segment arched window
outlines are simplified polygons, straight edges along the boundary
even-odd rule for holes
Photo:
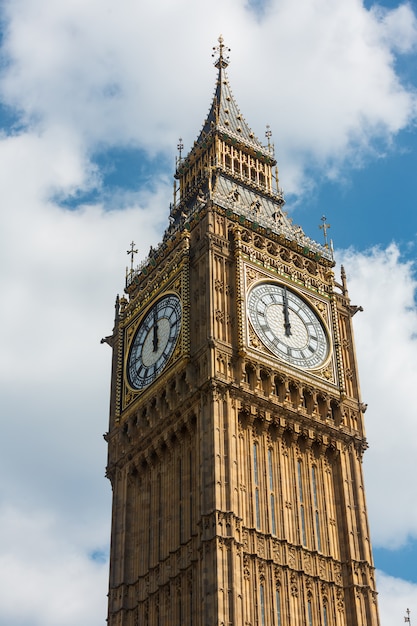
[[[265,626],[265,597],[264,586],[262,582],[260,585],[260,604],[261,622],[261,626]]]
[[[312,604],[310,599],[309,598],[307,606],[308,618],[308,626],[313,626],[312,609]]]
[[[328,617],[327,608],[327,604],[326,601],[323,605],[323,626],[328,626]]]
[[[298,478],[298,490],[299,500],[300,522],[300,526],[301,541],[303,546],[307,545],[306,535],[305,512],[304,490],[303,486],[302,465],[301,461],[299,459],[297,466],[298,472],[297,471]]]
[[[320,524],[319,503],[317,489],[317,475],[316,468],[314,465],[312,468],[312,481],[313,497],[314,519],[316,539],[317,549],[320,553],[321,549],[321,541]]]
[[[260,530],[260,488],[259,479],[258,456],[258,444],[254,442],[253,449],[253,459],[254,473],[255,495],[255,518],[256,528]]]
[[[275,504],[275,490],[274,486],[273,465],[273,452],[270,447],[268,450],[268,461],[269,483],[270,500],[271,518],[271,533],[276,536],[276,527]]]
[[[277,626],[282,626],[281,604],[281,600],[280,591],[278,587],[276,590],[276,608],[277,622]]]

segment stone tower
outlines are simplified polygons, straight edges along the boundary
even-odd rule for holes
[[[366,444],[351,319],[357,308],[350,305],[343,269],[340,283],[334,280],[332,250],[311,240],[283,212],[284,199],[278,184],[273,147],[262,145],[243,118],[232,95],[226,73],[228,51],[220,38],[216,53],[217,82],[212,105],[200,135],[186,158],[178,158],[175,177],[179,183],[163,240],[138,267],[127,274],[125,297],[117,300],[114,333],[109,339],[113,352],[107,474],[113,486],[108,626],[377,626],[379,622],[362,471],[362,457]]]

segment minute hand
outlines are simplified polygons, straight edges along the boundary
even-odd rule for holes
[[[283,309],[284,321],[285,335],[287,336],[291,336],[291,325],[289,319],[289,315],[288,300],[287,291],[286,287],[284,287],[283,296]]]
[[[157,311],[155,308],[154,312],[153,329],[153,350],[155,353],[158,349],[158,320]]]

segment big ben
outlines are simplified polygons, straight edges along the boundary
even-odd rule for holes
[[[162,241],[137,268],[128,271],[124,296],[117,300],[113,335],[107,339],[113,350],[107,475],[113,490],[108,626],[378,626],[379,620],[362,470],[362,456],[367,447],[352,328],[353,307],[349,299],[344,271],[336,281],[331,248],[311,240],[286,214],[272,145],[260,143],[243,117],[231,92],[227,75],[228,51],[220,37],[216,50],[217,80],[212,104],[200,134],[187,156],[177,158],[175,192]]]

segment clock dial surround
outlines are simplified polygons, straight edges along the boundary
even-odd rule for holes
[[[172,293],[164,296],[154,303],[140,323],[133,339],[128,358],[127,375],[130,386],[136,390],[140,390],[151,384],[163,370],[171,357],[177,342],[181,326],[182,316],[182,308],[180,298]]]
[[[276,356],[288,364],[307,369],[314,369],[322,366],[329,356],[329,341],[327,332],[323,324],[314,310],[301,296],[285,286],[274,282],[263,282],[252,287],[248,294],[247,303],[248,317],[257,335],[264,345]]]

